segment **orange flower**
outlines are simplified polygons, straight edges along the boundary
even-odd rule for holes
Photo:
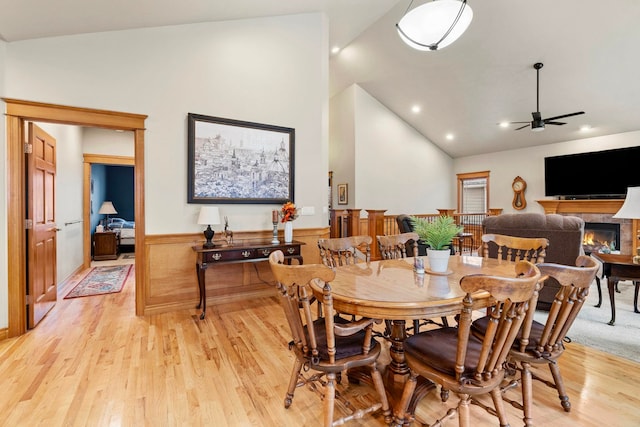
[[[281,211],[281,222],[286,223],[284,222],[291,221],[292,221],[296,219],[298,215],[297,210],[294,203],[290,201],[288,201],[282,206]]]

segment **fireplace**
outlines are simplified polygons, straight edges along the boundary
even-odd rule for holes
[[[583,248],[586,254],[600,251],[604,248],[611,250],[620,251],[620,224],[616,223],[585,222],[585,226],[583,244]]]

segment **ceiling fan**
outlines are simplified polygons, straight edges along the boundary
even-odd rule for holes
[[[543,63],[538,62],[533,66],[536,71],[537,86],[536,95],[536,111],[531,113],[533,120],[529,122],[511,122],[511,124],[519,124],[526,123],[525,125],[517,128],[514,130],[520,130],[530,126],[532,131],[543,131],[546,124],[555,125],[563,125],[567,123],[555,121],[558,119],[584,114],[584,111],[582,111],[556,116],[543,119],[539,110],[539,70],[543,67]]]

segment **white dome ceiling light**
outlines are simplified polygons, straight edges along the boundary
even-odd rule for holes
[[[418,50],[427,51],[439,50],[449,45],[459,38],[466,30],[470,24],[473,17],[473,13],[471,7],[467,5],[467,0],[435,0],[421,5],[411,10],[412,0],[404,15],[396,25],[397,30],[402,40],[411,47]]]

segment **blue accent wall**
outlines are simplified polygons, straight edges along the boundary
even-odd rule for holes
[[[131,166],[106,166],[106,200],[111,200],[118,214],[112,216],[122,218],[128,221],[134,221],[134,168]]]
[[[98,164],[93,164],[91,168],[91,178],[92,182],[91,197],[91,234],[95,233],[95,229],[101,220],[105,219],[105,215],[98,214],[99,209],[104,201],[112,201],[115,208],[118,213],[110,216],[115,217],[122,218],[128,221],[134,221],[134,166],[117,166]]]

